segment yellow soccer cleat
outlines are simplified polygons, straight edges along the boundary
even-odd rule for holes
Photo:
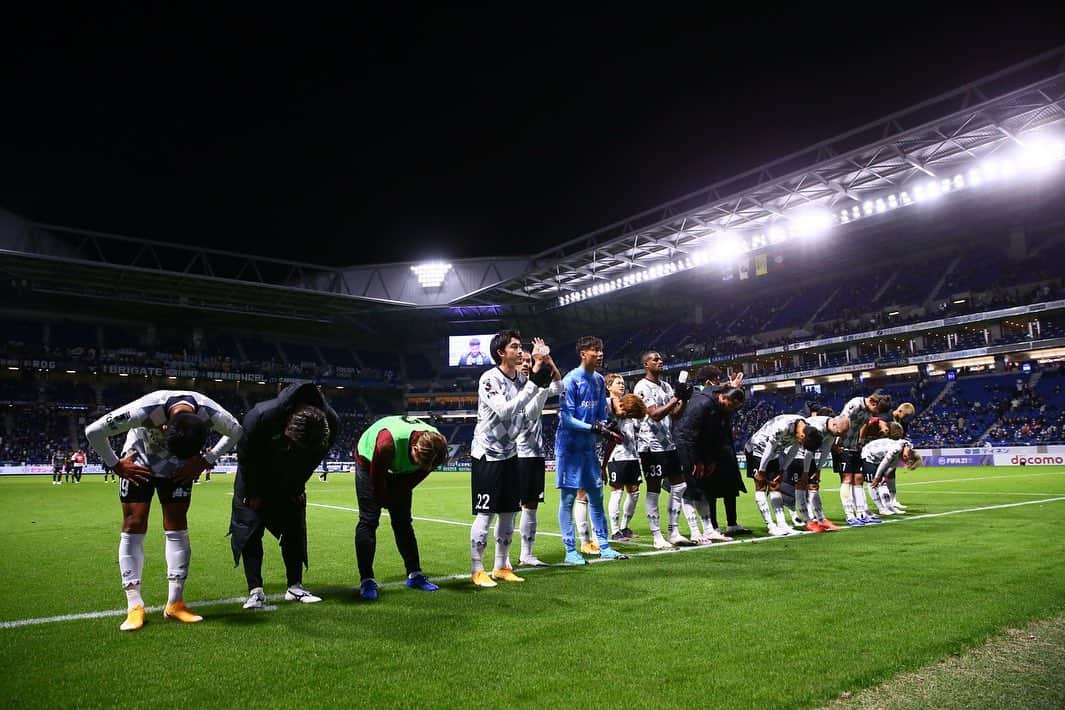
[[[491,577],[496,580],[511,582],[521,582],[525,581],[524,578],[518,576],[514,573],[513,569],[508,567],[509,568],[499,568],[492,570]]]
[[[598,554],[600,551],[600,547],[596,541],[589,541],[589,542],[582,544],[580,549],[582,553],[590,555]]]
[[[125,631],[132,631],[141,629],[145,623],[146,613],[143,605],[137,605],[128,610],[126,620],[120,626],[120,630]]]
[[[486,571],[482,569],[474,573],[471,577],[473,583],[478,586],[487,588],[496,587],[497,583],[492,579]]]
[[[191,612],[183,601],[179,601],[167,605],[164,610],[164,618],[173,618],[185,623],[194,623],[202,621],[203,617]]]

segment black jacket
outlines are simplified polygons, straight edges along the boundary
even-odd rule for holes
[[[340,420],[314,384],[304,383],[287,386],[277,398],[259,403],[246,415],[243,424],[245,433],[238,446],[238,468],[235,481],[230,525],[231,545],[235,564],[239,563],[242,552],[250,537],[263,527],[279,538],[283,535],[295,536],[302,546],[302,562],[307,565],[305,501],[302,497],[306,482],[338,436]],[[282,436],[290,414],[299,405],[312,405],[324,410],[330,426],[330,437],[326,450],[316,451],[291,450]],[[251,498],[260,498],[260,507],[256,511],[244,502]]]
[[[238,467],[234,490],[235,501],[257,497],[264,499],[297,497],[304,492],[306,482],[339,436],[339,418],[313,383],[290,384],[276,398],[258,403],[246,415],[243,422],[244,434],[238,444]],[[324,410],[330,426],[330,438],[325,450],[302,451],[290,448],[283,434],[289,416],[299,405],[311,405]]]
[[[732,432],[732,415],[720,407],[715,396],[718,390],[705,389],[695,393],[674,425],[673,432],[682,466],[689,467],[701,462],[710,471],[701,483],[708,494],[715,497],[734,496],[740,491],[746,491],[737,463]]]

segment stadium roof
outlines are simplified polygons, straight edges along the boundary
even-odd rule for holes
[[[845,225],[918,201],[913,185],[932,180],[931,189],[956,190],[955,174],[1024,146],[1036,132],[1065,123],[1065,45],[933,99],[530,257],[470,259],[442,265],[440,284],[426,286],[412,262],[353,267],[323,266],[27,222],[0,214],[0,273],[38,293],[322,321],[356,321],[368,312],[492,304],[554,306],[697,266],[704,255],[740,238],[744,251],[753,251],[801,233],[795,217],[804,215]]]

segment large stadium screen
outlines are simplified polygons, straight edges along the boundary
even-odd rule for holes
[[[485,368],[494,364],[490,354],[490,344],[494,334],[475,334],[473,335],[449,336],[448,341],[448,364],[452,367],[462,367]]]

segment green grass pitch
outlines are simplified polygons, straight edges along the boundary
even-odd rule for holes
[[[195,486],[189,518],[193,554],[185,598],[206,618],[201,624],[168,623],[157,609],[139,633],[120,633],[125,604],[116,564],[120,513],[116,485],[89,476],[79,485],[52,486],[48,476],[0,479],[0,633],[6,658],[0,697],[11,707],[148,707],[557,706],[782,708],[821,706],[843,692],[868,687],[968,648],[1004,628],[1065,611],[1065,469],[1029,468],[929,468],[900,475],[899,496],[910,513],[875,527],[651,554],[641,500],[633,526],[644,545],[619,545],[632,559],[577,568],[554,567],[527,572],[525,583],[478,590],[468,582],[470,497],[467,474],[436,473],[416,490],[414,511],[424,570],[443,587],[432,594],[407,589],[386,516],[378,533],[377,579],[384,584],[379,603],[358,602],[353,542],[355,499],[350,473],[308,481],[310,564],[304,583],[326,601],[305,606],[276,599],[285,587],[279,551],[268,535],[264,575],[273,610],[250,612],[240,608],[246,592],[242,572],[233,566],[227,537],[232,476]],[[157,607],[165,603],[166,585],[160,510],[150,517],[143,588],[146,605]],[[537,554],[548,563],[562,561],[554,490],[541,511]],[[750,495],[741,498],[740,521],[760,534],[765,531]],[[841,519],[835,484],[826,482],[823,498],[830,518]]]

